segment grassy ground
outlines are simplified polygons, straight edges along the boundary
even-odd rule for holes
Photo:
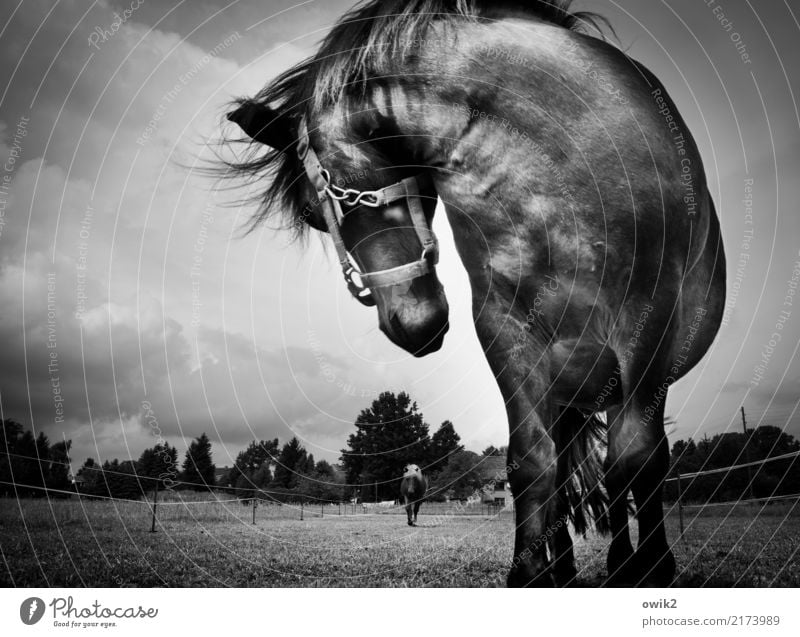
[[[319,510],[306,509],[301,522],[298,510],[290,507],[258,507],[256,525],[252,525],[252,509],[238,504],[161,505],[157,534],[150,533],[150,512],[145,504],[63,501],[54,502],[1,500],[0,505],[0,586],[502,586],[512,556],[513,524],[510,513],[494,517],[483,514],[451,516],[432,509],[426,517],[424,504],[417,528],[407,527],[403,515],[339,515],[336,507],[329,508],[321,519]],[[676,583],[681,586],[800,586],[800,506],[777,505],[764,508],[747,506],[686,511],[687,528],[684,541],[675,544],[679,574]],[[582,585],[602,585],[608,539],[592,536],[576,541],[576,557]],[[678,536],[677,515],[668,515],[668,536],[675,542]]]

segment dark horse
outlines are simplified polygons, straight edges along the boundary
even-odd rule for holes
[[[404,472],[400,488],[401,498],[406,510],[409,526],[415,526],[419,510],[427,490],[428,483],[419,466],[415,464],[409,464],[404,467]]]
[[[280,209],[299,232],[308,226],[331,234],[350,291],[365,305],[377,305],[380,328],[396,345],[419,357],[439,349],[448,328],[448,304],[434,268],[439,253],[430,226],[438,196],[444,205],[459,254],[471,282],[474,320],[479,340],[505,400],[509,425],[508,475],[515,501],[516,523],[514,554],[508,581],[512,585],[567,585],[577,576],[568,522],[584,533],[589,517],[613,534],[608,555],[608,585],[669,585],[676,569],[663,524],[662,490],[669,459],[663,414],[668,388],[697,364],[716,336],[724,303],[725,267],[719,225],[696,144],[665,89],[647,69],[601,38],[581,33],[581,25],[601,23],[597,16],[570,13],[564,1],[382,0],[359,5],[334,27],[313,57],[289,70],[227,115],[252,139],[253,155],[227,167],[235,175],[272,178],[254,224]],[[627,496],[632,490],[639,529],[636,551],[629,538]]]

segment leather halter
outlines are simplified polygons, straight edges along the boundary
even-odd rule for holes
[[[348,289],[355,298],[366,306],[374,306],[375,302],[371,289],[396,285],[420,277],[433,271],[439,256],[437,239],[428,225],[420,200],[419,183],[426,175],[413,176],[379,190],[371,191],[360,191],[348,188],[344,189],[332,183],[330,174],[321,164],[317,155],[310,144],[306,121],[302,118],[299,126],[298,157],[303,163],[308,177],[315,189],[327,228],[332,238]],[[419,260],[392,268],[370,272],[361,272],[348,253],[341,235],[340,226],[347,212],[343,212],[342,206],[352,209],[361,206],[379,208],[405,198],[413,226],[422,245],[422,253]],[[354,273],[358,275],[358,282],[353,277]]]

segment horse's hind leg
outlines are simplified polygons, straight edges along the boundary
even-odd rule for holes
[[[662,500],[663,482],[668,471],[669,453],[663,425],[663,414],[666,392],[647,383],[647,391],[638,386],[636,394],[629,399],[625,407],[610,427],[606,482],[610,497],[614,500],[611,521],[616,543],[609,552],[609,576],[611,584],[668,586],[674,577],[675,561],[666,539],[663,517]],[[623,534],[615,534],[621,525],[623,515],[627,518],[624,508],[627,504],[626,495],[629,489],[633,492],[637,513],[639,539],[636,551],[632,556],[628,554],[627,528]]]
[[[409,502],[408,498],[406,498],[405,511],[406,509],[407,517],[407,522],[409,526],[413,526],[414,524],[413,518],[412,515],[412,503]]]
[[[568,431],[564,432],[559,425],[563,421],[560,417],[553,426],[552,435],[555,441],[557,454],[556,495],[553,519],[548,521],[548,527],[550,540],[549,544],[552,559],[551,568],[556,586],[562,587],[574,585],[577,574],[574,557],[573,545],[568,526],[570,511],[570,505],[566,485],[568,480],[572,480],[572,470],[569,463],[568,446],[570,441],[565,439],[574,432]]]
[[[419,510],[421,505],[421,501],[418,501],[414,503],[414,509],[413,516],[414,522],[416,525]]]
[[[556,586],[563,587],[572,586],[576,584],[577,573],[574,556],[573,545],[568,526],[569,514],[569,506],[565,490],[561,488],[558,496],[557,517],[548,527],[553,530],[552,537],[550,544],[552,560],[551,568]]]
[[[627,585],[635,580],[635,575],[632,571],[633,567],[633,548],[631,543],[628,522],[628,501],[629,485],[621,464],[621,454],[614,450],[614,446],[610,445],[606,461],[604,481],[609,500],[609,521],[612,537],[608,553],[607,562],[608,577],[607,586]],[[617,422],[623,413],[620,407],[608,408],[607,415],[607,420],[609,424],[609,438],[622,424]]]

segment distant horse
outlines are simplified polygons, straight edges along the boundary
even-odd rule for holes
[[[603,19],[569,11],[569,2],[558,0],[377,0],[358,5],[331,30],[314,56],[282,74],[252,99],[242,99],[228,116],[251,138],[254,154],[224,168],[256,181],[272,176],[253,224],[280,210],[299,234],[309,227],[330,233],[350,293],[366,306],[377,305],[379,327],[394,343],[418,357],[439,350],[448,329],[448,303],[435,271],[439,248],[430,227],[438,196],[444,205],[458,251],[471,283],[475,329],[506,405],[510,433],[507,473],[515,500],[516,530],[509,585],[568,585],[576,574],[568,522],[584,533],[590,518],[613,535],[608,554],[608,585],[669,585],[676,570],[663,525],[662,490],[670,459],[663,416],[668,387],[695,366],[710,346],[720,325],[725,293],[725,263],[719,225],[696,144],[664,87],[647,69],[605,41],[579,32],[581,26]],[[640,537],[635,552],[629,537],[627,495],[633,491]]]
[[[419,510],[421,504],[427,491],[428,483],[420,468],[415,464],[410,464],[405,466],[400,488],[401,499],[404,504],[406,510],[409,526],[415,526]]]

